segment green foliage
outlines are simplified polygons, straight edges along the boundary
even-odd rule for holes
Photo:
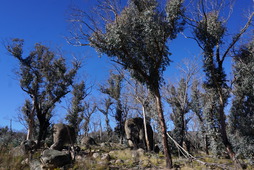
[[[200,1],[201,8],[200,19],[196,24],[193,31],[196,40],[203,51],[203,69],[206,75],[206,79],[204,82],[204,87],[205,93],[204,98],[204,104],[203,113],[208,133],[211,138],[211,148],[216,148],[213,150],[219,153],[222,149],[223,145],[227,146],[232,154],[233,151],[231,145],[228,140],[226,129],[226,117],[224,111],[226,105],[229,97],[229,88],[227,84],[226,75],[224,71],[223,64],[226,55],[221,53],[221,47],[224,43],[223,39],[225,35],[226,31],[225,23],[221,18],[219,8],[215,9],[213,8],[210,12],[206,12],[204,8],[204,1]],[[211,6],[216,6],[215,3]]]
[[[72,126],[75,130],[77,136],[80,129],[80,125],[83,119],[83,113],[85,109],[84,105],[82,103],[86,96],[87,96],[86,89],[84,81],[82,81],[82,82],[78,84],[74,84],[73,87],[72,93],[73,97],[72,96],[71,106],[68,110],[68,114],[67,114],[65,119],[66,119],[70,126]]]
[[[221,43],[222,43],[222,39],[224,36],[226,29],[223,21],[219,20],[219,12],[217,11],[213,11],[204,15],[202,20],[198,22],[196,29],[195,28],[194,33],[197,38],[205,49],[207,50],[211,50],[217,45]]]
[[[5,149],[18,146],[24,139],[25,135],[24,133],[19,132],[15,132],[11,131],[7,126],[3,128],[2,126],[0,129],[0,148],[5,148]]]
[[[170,116],[174,124],[173,134],[172,134],[175,140],[182,146],[183,146],[183,142],[186,140],[187,124],[190,119],[188,119],[184,116],[190,111],[190,103],[188,93],[188,85],[186,81],[186,79],[182,78],[179,83],[178,88],[172,85],[168,90],[169,90],[169,97],[165,97],[167,98],[167,101],[170,105],[173,111]]]
[[[108,109],[106,110],[108,110],[110,105],[114,104],[115,107],[115,113],[114,115],[116,122],[115,132],[117,133],[121,141],[124,135],[124,122],[125,118],[123,115],[123,108],[121,99],[122,95],[121,96],[122,89],[122,85],[124,77],[122,74],[114,74],[112,71],[110,74],[110,77],[106,86],[101,86],[100,91],[103,93],[108,95],[109,99],[106,104]],[[114,101],[114,103],[110,100],[113,99]],[[110,128],[108,124],[108,128]],[[104,113],[106,113],[105,111]]]
[[[234,74],[235,80],[233,92],[234,96],[232,104],[231,113],[229,116],[229,123],[230,133],[232,133],[232,142],[238,154],[247,158],[252,159],[254,158],[254,126],[253,127],[254,121],[254,112],[253,114],[254,106],[254,86],[253,88],[254,80],[253,76],[254,72],[254,41],[252,41],[246,45],[241,47],[237,54],[234,58],[235,63],[234,66]]]
[[[151,88],[158,88],[160,83],[162,82],[162,74],[168,65],[170,61],[168,57],[170,54],[167,45],[168,38],[174,38],[178,32],[182,30],[182,25],[172,25],[174,24],[178,24],[179,14],[182,10],[181,1],[172,1],[172,2],[179,2],[179,4],[171,7],[171,1],[168,0],[167,13],[158,10],[158,5],[157,1],[153,0],[148,1],[144,0],[138,1],[132,0],[128,6],[117,16],[113,22],[107,23],[105,33],[95,31],[89,38],[90,44],[99,51],[106,54],[126,69],[130,71],[131,75],[139,81],[146,84]]]
[[[23,40],[19,39],[13,39],[12,43],[7,46],[7,50],[16,58],[20,61],[20,71],[16,73],[19,75],[21,89],[25,92],[31,97],[30,101],[33,105],[33,113],[38,120],[39,124],[39,129],[38,142],[46,138],[47,133],[50,122],[49,122],[52,116],[52,112],[54,108],[56,103],[61,101],[62,98],[69,92],[69,88],[72,84],[75,76],[77,72],[80,67],[80,63],[76,62],[73,62],[73,68],[68,70],[65,59],[62,57],[57,57],[56,53],[52,51],[47,47],[40,44],[36,44],[34,48],[27,57],[23,58]]]

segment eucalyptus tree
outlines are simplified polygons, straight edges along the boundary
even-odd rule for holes
[[[145,137],[145,140],[147,148],[145,148],[149,151],[152,151],[153,149],[149,143],[149,141],[147,131],[147,123],[151,124],[150,123],[151,118],[158,118],[153,114],[155,113],[154,98],[146,87],[142,84],[136,80],[130,79],[131,80],[126,80],[129,86],[126,88],[128,89],[126,93],[131,99],[132,105],[131,107],[143,117],[143,121]]]
[[[129,0],[127,5],[124,9],[116,8],[115,1],[113,0],[108,0],[101,3],[97,8],[103,12],[99,12],[98,18],[88,17],[92,20],[89,22],[83,18],[87,16],[83,11],[77,10],[76,18],[72,19],[73,22],[79,30],[79,34],[73,34],[74,36],[68,41],[77,40],[79,45],[88,45],[93,47],[101,53],[105,54],[115,62],[121,65],[125,69],[129,70],[131,76],[147,86],[155,97],[160,126],[161,126],[166,166],[172,168],[172,161],[168,145],[167,130],[164,118],[161,100],[160,89],[163,79],[163,73],[170,62],[169,55],[168,40],[175,39],[178,33],[183,30],[184,23],[180,16],[183,12],[182,0],[168,0],[165,6],[165,10],[161,8],[156,0]],[[96,23],[104,24],[103,28],[96,27]],[[86,27],[89,31],[82,29]],[[82,40],[87,40],[86,42],[82,42]]]
[[[224,110],[227,104],[229,96],[229,87],[227,83],[227,78],[224,69],[225,58],[229,56],[229,52],[235,47],[243,35],[249,27],[251,25],[254,12],[251,13],[248,18],[246,23],[240,31],[231,37],[228,37],[227,28],[227,19],[223,18],[222,10],[225,11],[225,10],[230,11],[230,9],[225,9],[226,3],[224,0],[210,1],[200,0],[196,6],[197,8],[196,13],[192,15],[191,19],[189,19],[189,24],[192,25],[194,38],[199,46],[203,52],[203,71],[205,72],[206,78],[204,82],[204,88],[206,95],[206,101],[204,109],[204,114],[206,115],[206,119],[209,130],[210,135],[212,136],[213,141],[218,147],[221,142],[226,149],[231,159],[236,162],[234,163],[240,168],[239,163],[237,160],[231,144],[228,138],[228,135],[226,129],[226,116]],[[227,43],[229,39],[231,41]]]
[[[95,112],[97,108],[96,104],[91,102],[91,101],[87,102],[84,102],[84,108],[83,117],[84,121],[83,125],[84,133],[85,136],[88,136],[88,133],[90,129],[89,126],[91,119],[92,114],[95,113]]]
[[[183,142],[187,142],[186,136],[187,130],[187,125],[190,119],[186,118],[186,114],[190,111],[190,101],[188,93],[188,85],[189,85],[186,81],[186,79],[182,78],[179,82],[178,87],[173,86],[175,85],[168,86],[167,91],[167,95],[166,100],[172,108],[172,112],[170,116],[174,124],[173,135],[173,136],[180,145],[183,146]]]
[[[253,160],[254,156],[254,111],[254,80],[253,76],[254,72],[253,65],[254,67],[254,38],[251,42],[241,47],[234,58],[234,84],[233,92],[234,96],[231,109],[231,112],[229,116],[229,128],[232,135],[232,142],[238,155],[243,156],[246,158]]]
[[[115,118],[117,124],[115,128],[115,132],[117,133],[119,138],[119,142],[121,143],[123,142],[124,132],[124,124],[123,109],[123,105],[121,100],[122,94],[122,86],[123,78],[124,78],[122,74],[114,74],[112,71],[109,78],[106,86],[101,86],[100,89],[101,92],[108,95],[108,97],[109,97],[114,100],[115,110],[114,118]]]
[[[69,109],[68,107],[68,113],[65,118],[71,127],[72,126],[75,130],[76,136],[77,136],[80,129],[81,122],[83,121],[83,113],[85,109],[85,107],[83,103],[85,98],[88,96],[88,92],[84,81],[82,81],[78,84],[74,84],[73,86],[72,95],[71,105]]]
[[[207,132],[207,127],[203,110],[204,105],[206,98],[205,100],[205,96],[202,91],[200,86],[201,82],[199,80],[195,79],[192,84],[191,89],[191,93],[190,108],[191,110],[197,117],[199,125],[199,132],[201,132],[201,135],[203,139],[203,142],[200,143],[204,145],[204,149],[207,155],[209,154],[209,144]]]
[[[97,106],[97,109],[105,116],[105,120],[106,126],[107,135],[110,136],[112,135],[112,129],[111,129],[109,116],[110,108],[113,103],[112,99],[109,97],[107,98],[105,98],[102,102],[103,107],[104,105],[104,109],[100,108],[102,107]]]
[[[35,117],[39,124],[39,130],[37,139],[38,141],[38,147],[41,140],[45,140],[50,124],[50,120],[52,116],[52,112],[55,107],[56,103],[59,103],[66,94],[70,92],[70,87],[80,66],[79,62],[73,62],[73,67],[70,69],[67,68],[64,57],[59,57],[47,47],[40,44],[36,44],[34,48],[27,57],[23,57],[23,47],[24,41],[20,39],[13,39],[11,43],[6,46],[7,50],[19,61],[20,67],[17,73],[19,77],[21,89],[30,96],[29,102],[26,102],[30,110],[28,114],[29,123],[28,138],[32,138]]]

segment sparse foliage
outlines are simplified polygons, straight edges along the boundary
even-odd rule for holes
[[[236,153],[240,156],[253,160],[254,156],[254,144],[253,146],[254,138],[254,126],[253,128],[254,120],[254,115],[253,111],[254,109],[254,86],[253,88],[254,81],[253,77],[254,71],[254,41],[252,40],[248,45],[242,46],[234,58],[234,78],[235,76],[233,94],[234,94],[234,98],[232,103],[231,112],[229,116],[229,124],[230,132],[232,135],[232,142],[234,146]]]
[[[67,114],[65,119],[66,119],[70,126],[72,126],[75,130],[76,135],[78,135],[78,133],[80,130],[80,125],[83,119],[83,113],[85,109],[85,107],[83,104],[85,98],[87,97],[88,93],[86,88],[85,83],[83,80],[82,82],[78,84],[74,84],[73,87],[72,93],[73,97],[72,96],[71,106],[68,110],[68,114]]]
[[[202,0],[197,3],[197,8],[198,13],[189,20],[190,24],[193,28],[193,32],[194,38],[202,50],[203,52],[203,68],[206,75],[206,79],[204,83],[205,96],[206,100],[204,107],[203,112],[206,118],[207,127],[212,140],[211,143],[213,145],[212,148],[216,148],[216,151],[220,151],[224,146],[232,160],[234,160],[237,167],[241,168],[240,164],[237,160],[231,144],[228,138],[228,134],[226,130],[226,117],[224,109],[227,105],[229,96],[229,87],[227,83],[227,79],[226,74],[224,70],[224,62],[229,53],[249,27],[252,21],[253,16],[254,12],[251,13],[245,25],[238,33],[231,37],[232,39],[230,43],[226,43],[225,38],[227,32],[226,19],[223,19],[221,12],[225,5],[225,1],[210,1]]]
[[[65,59],[62,57],[57,57],[55,53],[48,48],[40,44],[36,44],[34,48],[35,48],[27,57],[23,57],[23,45],[24,41],[20,39],[13,39],[11,43],[6,46],[7,50],[16,58],[17,58],[20,64],[20,71],[17,72],[20,80],[20,86],[23,91],[27,93],[30,97],[30,104],[32,104],[32,109],[30,114],[29,112],[29,117],[33,122],[32,118],[36,117],[38,121],[39,125],[39,130],[37,138],[39,146],[41,140],[43,140],[46,138],[50,124],[50,120],[52,116],[52,112],[54,108],[56,103],[60,102],[63,97],[70,91],[69,88],[72,83],[75,76],[80,66],[79,62],[73,62],[73,68],[68,70]]]
[[[97,27],[93,28],[93,24],[90,24],[80,17],[74,20],[79,22],[74,22],[79,30],[79,36],[72,38],[79,41],[79,42],[85,39],[88,43],[79,43],[82,44],[87,44],[95,48],[100,52],[105,54],[117,63],[121,65],[130,72],[131,76],[147,86],[156,99],[157,110],[159,118],[159,123],[162,129],[164,152],[166,156],[166,166],[171,169],[172,163],[169,150],[166,133],[166,127],[162,107],[160,93],[160,87],[163,80],[163,73],[170,62],[169,56],[170,54],[167,44],[168,40],[176,38],[177,33],[183,30],[184,21],[180,19],[184,11],[182,5],[183,0],[173,0],[167,1],[167,4],[164,10],[159,11],[159,6],[157,0],[143,0],[139,1],[135,0],[130,0],[128,6],[118,13],[112,7],[111,3],[108,4],[104,4],[104,11],[98,13],[98,14],[107,13],[113,11],[112,15],[113,19],[108,20],[103,17],[105,15],[98,15],[101,17],[97,21],[93,19],[93,23],[97,23],[101,20],[105,22],[105,28],[101,29]],[[89,34],[82,34],[84,32],[82,25],[89,29],[93,33]]]

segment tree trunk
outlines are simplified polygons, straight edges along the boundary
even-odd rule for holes
[[[46,117],[45,118],[45,114],[38,113],[40,114],[37,115],[39,122],[39,132],[37,140],[37,148],[40,148],[41,146],[41,141],[46,139],[46,137],[48,133],[48,129],[50,125],[50,124]]]
[[[28,128],[26,140],[33,140],[34,138],[34,134],[33,136],[34,132],[34,116],[32,119],[30,116],[29,121],[29,123]]]
[[[143,117],[144,131],[145,135],[146,147],[147,151],[151,151],[150,144],[148,137],[147,130],[146,117],[145,108],[146,107],[142,106],[143,113]]]
[[[161,128],[162,136],[162,142],[165,156],[166,164],[166,168],[173,168],[171,155],[170,152],[168,144],[167,134],[167,130],[163,113],[162,107],[161,98],[159,90],[159,88],[158,87],[155,91],[154,89],[154,94],[156,101],[156,106],[158,114],[159,121],[158,119]]]
[[[34,139],[34,130],[35,124],[34,120],[35,116],[35,107],[34,105],[35,101],[33,101],[33,108],[30,114],[29,113],[29,118],[28,122],[29,120],[28,126],[28,130],[26,139],[29,140]]]
[[[226,125],[225,121],[226,121],[225,119],[224,108],[221,102],[220,111],[220,122],[221,128],[220,126],[220,131],[222,138],[223,143],[226,148],[226,150],[231,159],[234,163],[236,168],[238,169],[242,169],[242,167],[238,159],[237,159],[233,150],[232,144],[229,142],[226,130]]]
[[[205,151],[207,155],[209,155],[209,151],[208,142],[208,137],[206,133],[204,138],[205,146]]]

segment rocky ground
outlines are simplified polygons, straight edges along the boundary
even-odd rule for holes
[[[133,150],[129,149],[124,145],[113,143],[100,143],[102,144],[88,145],[80,145],[76,149],[75,155],[66,149],[62,151],[58,151],[46,148],[38,150],[33,153],[25,153],[24,146],[20,146],[13,148],[8,151],[3,152],[5,148],[1,148],[0,159],[0,170],[13,169],[13,170],[20,169],[42,170],[43,169],[83,170],[96,169],[94,170],[117,169],[121,169],[125,170],[134,169],[132,170],[146,169],[155,170],[164,169],[165,165],[164,157],[162,153],[145,152],[143,149]],[[196,169],[204,170],[209,169],[224,169],[214,166],[207,166],[200,164],[197,162],[188,160],[182,157],[174,157],[173,160],[174,165],[174,169],[181,169],[185,170]],[[222,164],[229,169],[233,168],[233,165],[231,161],[227,159],[216,159],[209,156],[203,157],[200,154],[199,159],[201,160],[210,163]],[[254,167],[246,166],[245,169],[253,169]]]

